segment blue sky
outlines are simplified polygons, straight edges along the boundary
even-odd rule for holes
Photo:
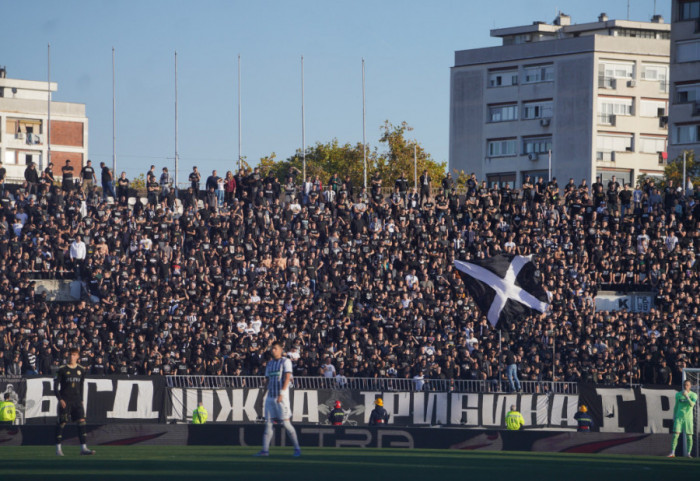
[[[10,78],[45,80],[47,75],[46,44],[51,43],[52,80],[60,85],[54,100],[86,103],[89,120],[89,150],[92,161],[112,163],[112,46],[117,50],[117,169],[133,177],[151,165],[172,167],[174,154],[174,50],[178,52],[180,180],[184,180],[192,164],[204,171],[231,169],[238,155],[237,93],[237,54],[242,57],[242,151],[251,164],[273,152],[284,159],[301,147],[301,106],[300,55],[305,57],[306,144],[334,139],[354,143],[362,140],[361,59],[366,61],[367,141],[376,146],[381,123],[406,121],[415,129],[408,135],[418,140],[437,161],[447,161],[448,149],[449,70],[456,50],[497,45],[488,33],[491,28],[528,24],[536,20],[551,22],[558,9],[572,16],[572,23],[593,22],[601,11],[621,20],[627,17],[627,0],[498,0],[490,2],[464,1],[212,1],[37,1],[29,7],[21,2],[6,2],[3,8],[3,27],[0,31],[0,65],[6,65]],[[631,20],[649,20],[654,9],[654,0],[630,0]],[[670,1],[658,0],[657,12],[670,19]]]

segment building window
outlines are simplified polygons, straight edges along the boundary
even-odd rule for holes
[[[535,170],[531,171],[521,171],[521,179],[524,180],[529,174],[531,183],[536,183],[540,179],[546,182],[550,181],[549,180],[549,172],[546,170]]]
[[[660,85],[660,91],[665,93],[668,92],[668,65],[652,64],[643,64],[641,68],[641,79],[648,81],[658,81]]]
[[[505,105],[489,106],[489,122],[500,122],[517,120],[517,110],[518,112],[517,104],[508,104],[510,105]]]
[[[550,64],[546,65],[542,65],[525,67],[523,70],[523,83],[533,83],[550,81],[554,81],[554,70],[553,65]]]
[[[546,153],[552,149],[552,139],[550,135],[546,137],[539,137],[523,138],[523,154],[538,153]]]
[[[489,87],[503,87],[510,86],[518,84],[518,73],[516,68],[512,70],[502,71],[497,71],[489,72],[488,77],[488,83]]]
[[[661,100],[641,99],[640,104],[639,115],[643,117],[660,117],[666,115],[667,103],[665,100]]]
[[[605,125],[615,125],[615,116],[619,115],[624,116],[628,116],[633,115],[633,98],[624,98],[598,97],[598,105],[599,123]]]
[[[690,41],[676,42],[676,62],[680,63],[691,62],[700,60],[700,40],[694,40]]]
[[[691,84],[679,85],[676,88],[676,99],[678,103],[694,102],[700,100],[700,82],[695,84]]]
[[[491,140],[487,141],[487,149],[489,157],[495,157],[512,156],[516,155],[516,151],[517,139],[499,139],[497,140]]]
[[[700,19],[700,0],[681,0],[679,3],[679,21],[687,20]]]
[[[656,32],[650,30],[628,29],[617,29],[615,32],[616,36],[624,37],[647,38],[656,38]],[[667,32],[659,32],[662,33],[669,33]],[[659,38],[664,38],[663,36]]]
[[[522,114],[522,118],[525,119],[552,118],[553,114],[553,103],[550,99],[546,101],[527,102],[523,104]]]
[[[610,61],[601,63],[598,67],[598,75],[606,79],[634,79],[634,62],[608,62]]]
[[[632,171],[628,169],[624,170],[611,170],[607,169],[603,171],[597,169],[596,177],[605,187],[607,184],[611,180],[614,175],[616,179],[621,185],[631,184],[632,178]]]
[[[651,153],[655,154],[657,153],[666,151],[666,137],[644,136],[640,136],[639,141],[639,151],[643,153]]]
[[[501,173],[497,174],[487,174],[487,183],[490,188],[497,188],[505,186],[507,184],[511,189],[515,187],[515,173]]]
[[[613,134],[606,134],[602,135],[598,135],[596,140],[597,154],[597,160],[612,160],[612,156],[610,154],[613,152],[624,152],[633,150],[633,135],[629,134],[621,134],[617,135]]]
[[[683,125],[676,125],[673,130],[673,136],[672,140],[674,144],[679,144],[696,143],[700,141],[700,124],[687,124]]]

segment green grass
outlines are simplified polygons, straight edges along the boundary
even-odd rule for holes
[[[554,479],[597,481],[611,479],[635,481],[673,479],[678,476],[695,480],[700,473],[700,460],[693,459],[608,455],[506,452],[474,452],[435,450],[332,448],[305,448],[301,459],[291,458],[291,448],[272,448],[270,458],[252,458],[258,448],[186,446],[168,447],[164,446],[96,447],[97,456],[80,458],[77,446],[64,446],[65,457],[59,458],[54,455],[54,448],[47,446],[27,447],[0,447],[0,480],[122,480],[129,481],[166,479],[170,481],[185,480],[238,480],[251,479],[262,481],[275,478],[284,481],[327,479],[331,481],[350,480],[354,481],[419,479],[423,481],[470,480],[486,479],[493,481],[508,479],[520,481],[532,479],[542,481]]]

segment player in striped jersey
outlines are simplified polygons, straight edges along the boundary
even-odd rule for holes
[[[255,456],[269,456],[269,447],[273,431],[273,421],[277,420],[282,422],[294,447],[294,457],[300,457],[301,453],[296,432],[290,421],[291,413],[289,401],[289,389],[292,377],[292,364],[290,359],[282,357],[283,347],[281,342],[275,340],[271,347],[272,359],[268,361],[265,375],[267,379],[267,395],[265,399],[265,417],[266,425],[263,437],[263,448]]]

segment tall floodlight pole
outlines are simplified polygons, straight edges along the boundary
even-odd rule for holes
[[[362,58],[362,98],[363,130],[363,155],[364,177],[364,185],[365,193],[367,188],[367,162],[366,129],[366,111],[365,88],[365,62]]]
[[[47,46],[47,54],[48,72],[47,95],[47,110],[48,114],[47,129],[47,157],[46,165],[51,161],[51,70],[50,47],[50,42]]]
[[[178,97],[177,74],[177,53],[175,50],[175,57],[174,55],[175,65],[175,128],[175,155],[174,159],[175,165],[175,188],[177,191],[178,179],[178,169],[179,165],[178,150]]]
[[[238,58],[238,170],[240,171],[242,164],[241,137],[242,139],[241,114],[241,57],[239,53]]]
[[[304,81],[304,59],[302,54],[301,59],[301,103],[302,137],[302,152],[303,182],[306,182],[306,170],[305,147],[305,122]]]
[[[113,88],[112,102],[113,106],[112,124],[113,144],[113,178],[116,178],[117,173],[116,172],[117,161],[116,160],[116,117],[115,84],[115,50],[113,46],[112,51],[112,60],[113,80],[112,84]]]

